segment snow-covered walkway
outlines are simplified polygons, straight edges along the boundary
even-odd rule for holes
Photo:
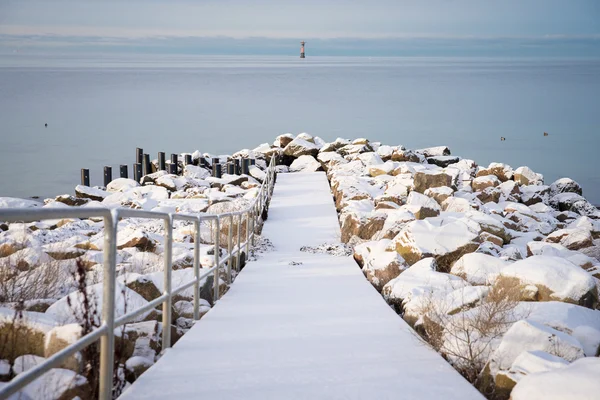
[[[213,399],[482,399],[481,395],[436,353],[420,342],[408,326],[385,302],[365,278],[352,258],[300,252],[301,246],[317,246],[324,243],[339,243],[340,233],[337,216],[325,173],[279,174],[263,235],[272,241],[276,250],[248,264],[227,293],[185,336],[121,396],[130,399],[183,399],[188,398]]]

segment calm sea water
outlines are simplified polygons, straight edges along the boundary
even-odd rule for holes
[[[116,176],[119,164],[133,164],[135,147],[142,147],[155,158],[158,151],[173,153],[197,150],[222,154],[272,141],[277,134],[307,132],[325,139],[365,137],[389,144],[402,144],[409,148],[448,144],[454,154],[470,158],[483,165],[496,160],[517,167],[525,164],[545,176],[547,184],[564,175],[579,181],[590,201],[600,205],[600,100],[600,60],[530,60],[443,58],[337,58],[311,57],[304,59],[281,57],[133,56],[44,57],[18,54],[0,57],[0,196],[49,196],[72,192],[79,179],[80,168],[90,168],[92,184],[101,184],[103,165],[111,165]]]

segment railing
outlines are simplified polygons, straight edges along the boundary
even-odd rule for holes
[[[214,300],[219,299],[219,270],[226,267],[227,282],[231,283],[233,260],[238,271],[240,267],[241,255],[244,249],[248,257],[255,240],[255,227],[262,214],[267,208],[273,190],[275,175],[275,157],[273,157],[266,172],[266,176],[256,197],[245,210],[220,214],[202,214],[196,215],[154,212],[123,208],[110,210],[102,208],[44,209],[0,209],[0,222],[29,222],[47,219],[72,218],[104,218],[103,273],[103,300],[100,326],[77,341],[48,358],[43,362],[17,376],[0,390],[0,399],[7,398],[41,376],[52,368],[57,367],[70,356],[100,339],[99,399],[105,400],[112,399],[115,343],[114,330],[162,303],[162,346],[163,352],[171,346],[170,334],[172,297],[194,285],[193,304],[193,320],[199,320],[199,303],[200,281],[212,274],[214,278]],[[124,218],[140,218],[164,221],[165,238],[164,261],[164,293],[144,306],[115,319],[116,256],[117,230],[119,220]],[[173,224],[175,220],[194,222],[194,279],[176,288],[172,288],[171,276],[172,266]],[[200,275],[201,222],[211,221],[214,231],[214,266]],[[220,258],[220,247],[221,223],[229,219],[227,251],[226,257]],[[233,239],[234,218],[237,218],[237,244]],[[245,218],[246,224],[245,241],[241,237],[241,226]]]

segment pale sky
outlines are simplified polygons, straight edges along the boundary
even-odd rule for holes
[[[57,44],[66,37],[71,43],[79,38],[141,40],[184,37],[202,38],[222,36],[239,39],[260,37],[274,39],[396,39],[473,40],[573,40],[600,41],[600,0],[375,0],[371,1],[341,0],[287,0],[213,0],[197,1],[175,0],[168,1],[146,0],[101,1],[97,0],[62,0],[56,1],[0,0],[0,41],[6,45],[31,44],[31,40]]]

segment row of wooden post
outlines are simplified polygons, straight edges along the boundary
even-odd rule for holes
[[[133,179],[140,183],[141,177],[152,173],[152,167],[148,153],[143,153],[143,148],[136,148],[136,163],[133,164]],[[226,164],[226,173],[232,175],[249,174],[250,165],[255,165],[255,159],[236,159]],[[171,174],[178,175],[178,155],[173,153],[167,170],[164,152],[158,152],[158,170],[163,170]],[[212,176],[218,178],[222,178],[222,166],[219,158],[212,158]],[[90,186],[90,178],[89,169],[81,169],[81,185],[86,186]],[[104,166],[104,186],[106,187],[112,180],[112,167]],[[128,178],[128,165],[120,165],[120,178]],[[184,159],[184,165],[193,164],[192,154],[185,154]],[[200,157],[200,166],[208,167],[208,163],[204,157]]]

